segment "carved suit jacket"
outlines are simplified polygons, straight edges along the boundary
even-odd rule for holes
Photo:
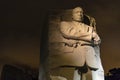
[[[85,46],[81,46],[83,44],[91,44],[92,38],[93,27],[83,24],[83,23],[76,25],[75,24],[71,22],[66,22],[64,21],[60,23],[60,26],[57,32],[57,34],[52,34],[55,35],[59,34],[60,35],[55,37],[57,38],[52,38],[51,42],[50,43],[52,44],[49,44],[49,63],[51,68],[54,68],[58,66],[66,66],[64,65],[73,66],[82,66],[86,63],[85,62],[91,67],[93,67],[98,68],[96,67],[95,52],[93,47]],[[74,46],[79,45],[81,45],[77,47]],[[78,43],[80,44],[77,44]]]

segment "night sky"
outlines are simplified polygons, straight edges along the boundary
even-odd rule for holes
[[[5,1],[0,1],[0,49],[0,64],[8,63],[17,64],[24,64],[31,67],[37,68],[39,67],[40,53],[40,43],[43,24],[44,21],[48,10],[53,9],[67,9],[72,8],[76,6],[82,6],[85,11],[85,13],[95,18],[97,23],[97,29],[98,33],[101,37],[102,41],[101,48],[101,57],[103,65],[105,72],[109,72],[107,71],[112,68],[116,68],[120,67],[120,46],[119,48],[120,42],[120,16],[120,9],[119,11],[120,4],[119,6],[120,1],[118,0],[97,0],[93,1],[87,0],[49,0],[49,3],[48,0],[3,0]]]

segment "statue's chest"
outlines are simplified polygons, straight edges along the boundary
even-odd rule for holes
[[[87,28],[84,24],[77,24],[79,25],[74,24],[70,24],[70,26],[78,32],[86,32],[88,30],[88,26]]]

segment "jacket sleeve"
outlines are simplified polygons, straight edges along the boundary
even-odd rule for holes
[[[71,25],[67,22],[61,22],[60,25],[60,31],[62,34],[62,36],[68,39],[82,40],[87,41],[91,41],[92,39],[92,28],[87,27],[90,29],[89,30],[88,32],[86,31],[83,32],[81,31],[77,28],[70,26]]]

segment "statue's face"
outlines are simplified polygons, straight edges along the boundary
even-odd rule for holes
[[[80,23],[83,19],[83,9],[79,7],[77,7],[73,9],[72,14],[72,19],[75,21],[80,21]]]

